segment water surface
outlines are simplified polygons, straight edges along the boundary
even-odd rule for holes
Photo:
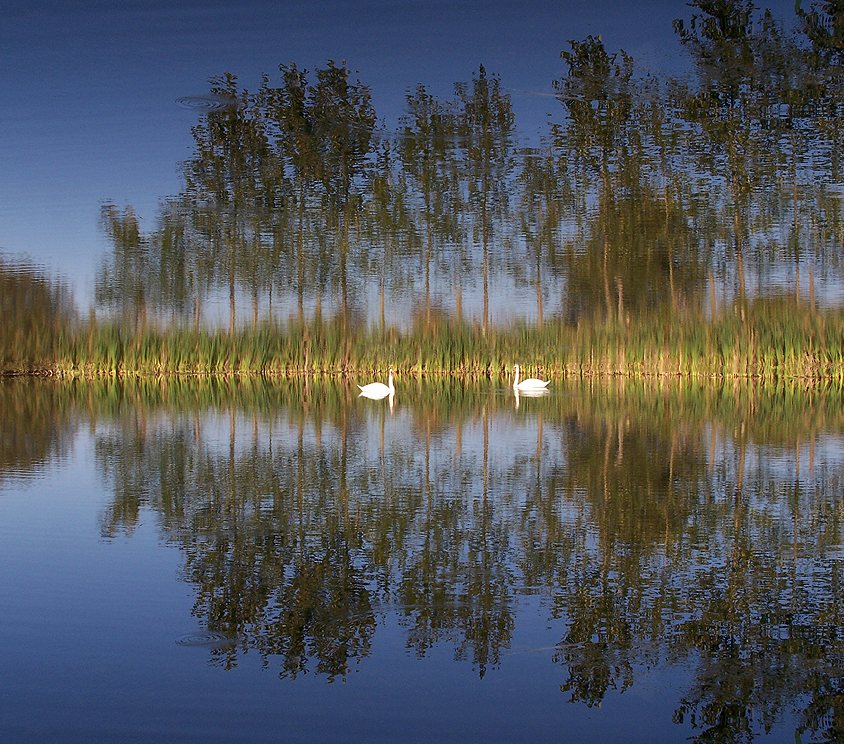
[[[0,725],[5,740],[338,740],[558,740],[718,740],[832,740],[841,733],[842,473],[844,430],[839,394],[782,389],[695,389],[669,384],[609,385],[555,384],[549,396],[516,400],[503,381],[468,384],[400,381],[394,404],[357,398],[351,382],[206,382],[67,384],[7,380],[0,388],[3,440],[0,455],[0,646],[4,663]]]

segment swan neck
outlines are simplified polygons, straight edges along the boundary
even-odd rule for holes
[[[513,387],[516,388],[518,387],[520,374],[519,366],[518,365],[514,365],[514,380]]]
[[[391,370],[389,371],[388,380],[388,388],[392,394],[393,391],[394,393],[394,384],[393,371]]]

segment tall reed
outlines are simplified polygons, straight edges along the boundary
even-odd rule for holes
[[[289,376],[301,375],[383,374],[390,365],[406,375],[486,377],[504,374],[517,361],[531,374],[540,373],[550,377],[589,376],[724,378],[768,380],[844,381],[844,312],[819,312],[808,306],[786,301],[760,300],[749,305],[744,315],[730,311],[712,320],[700,314],[655,312],[626,322],[598,320],[570,324],[554,319],[539,326],[522,323],[488,329],[485,335],[477,324],[440,317],[429,323],[420,320],[405,331],[396,328],[351,330],[339,319],[284,324],[268,323],[237,331],[150,327],[132,332],[117,325],[95,321],[58,333],[51,343],[38,345],[51,350],[51,354],[17,355],[28,360],[27,365],[5,364],[4,372],[36,372],[75,377],[188,375],[228,376],[233,375]]]

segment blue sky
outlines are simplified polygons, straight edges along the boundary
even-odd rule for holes
[[[434,0],[415,2],[396,0],[285,2],[212,0],[103,2],[14,0],[4,4],[0,44],[0,252],[26,255],[69,278],[82,293],[89,290],[104,244],[97,227],[98,206],[105,200],[134,205],[151,228],[159,199],[179,190],[178,162],[191,154],[190,128],[198,115],[175,104],[177,97],[205,93],[209,76],[234,71],[248,88],[256,88],[262,72],[274,73],[279,63],[294,61],[310,69],[331,59],[346,60],[372,88],[377,111],[392,125],[402,111],[405,90],[422,81],[437,95],[449,95],[455,81],[468,79],[482,62],[511,91],[521,126],[535,130],[560,107],[549,95],[552,80],[564,71],[559,55],[569,40],[600,33],[610,51],[623,48],[634,56],[639,70],[676,73],[684,69],[684,59],[671,27],[672,18],[690,15],[685,3],[660,0],[630,3],[595,0],[513,2]],[[794,0],[767,3],[782,17],[792,18]]]

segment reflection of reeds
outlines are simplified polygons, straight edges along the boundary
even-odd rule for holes
[[[67,376],[248,375],[279,376],[381,372],[392,364],[403,374],[421,376],[452,375],[473,378],[500,375],[514,362],[521,361],[530,373],[539,372],[552,376],[595,376],[717,378],[775,380],[844,381],[844,316],[839,312],[820,313],[798,302],[758,301],[748,307],[745,321],[736,313],[725,313],[713,321],[695,313],[678,317],[657,313],[626,322],[582,322],[575,326],[552,320],[540,326],[519,325],[489,329],[485,337],[476,324],[455,321],[417,322],[406,333],[396,329],[359,331],[344,335],[344,324],[337,320],[283,326],[268,324],[230,334],[224,331],[148,328],[133,334],[115,325],[92,323],[80,330],[61,334],[49,344],[38,342],[24,370],[38,369]],[[6,371],[22,369],[14,359],[4,362]]]
[[[571,379],[560,383],[551,395],[530,400],[517,415],[541,414],[547,424],[581,421],[613,422],[635,421],[640,428],[653,431],[698,428],[709,424],[738,437],[771,444],[793,442],[819,431],[844,431],[844,413],[840,405],[844,382],[697,380],[673,377],[631,379],[619,378]],[[268,421],[283,412],[286,418],[343,427],[373,407],[358,400],[353,382],[335,377],[296,376],[265,379],[258,376],[173,376],[102,377],[90,380],[7,380],[0,388],[0,409],[7,414],[4,426],[9,432],[28,431],[45,419],[56,432],[82,412],[93,421],[110,419],[127,411],[148,417],[158,412],[195,414],[238,410]],[[484,415],[514,415],[514,402],[505,378],[465,380],[442,376],[430,379],[406,378],[397,380],[398,407],[410,413],[419,426],[430,431],[476,421]]]

